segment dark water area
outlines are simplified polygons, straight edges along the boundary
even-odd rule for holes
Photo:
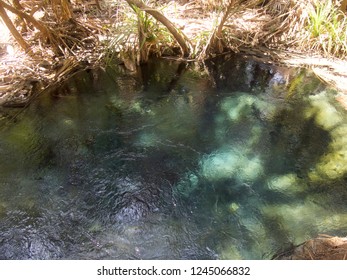
[[[272,66],[239,56],[225,56],[208,61],[204,64],[188,64],[163,60],[153,60],[135,73],[129,73],[120,66],[83,72],[39,97],[25,110],[2,110],[0,121],[0,259],[269,259],[277,252],[316,236],[321,233],[344,236],[347,231],[346,179],[347,165],[347,123],[346,114],[333,97],[336,92],[326,88],[310,71]]]

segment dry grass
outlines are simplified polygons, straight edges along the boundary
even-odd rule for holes
[[[325,1],[313,0],[270,0],[265,4],[260,6],[259,1],[242,1],[244,6],[235,17],[230,19],[227,28],[228,39],[231,45],[240,45],[252,47],[263,46],[278,49],[290,49],[298,51],[320,53],[326,56],[331,56],[345,58],[347,55],[347,18],[345,14],[341,12],[338,1],[330,0]]]
[[[288,251],[281,253],[274,257],[274,259],[291,260],[347,260],[347,238],[334,237],[326,235],[321,235],[314,239],[309,240],[302,244]]]
[[[24,106],[34,92],[39,91],[52,84],[67,78],[79,69],[83,69],[89,66],[94,67],[99,63],[102,56],[100,38],[104,36],[108,31],[104,28],[109,22],[109,18],[104,17],[102,11],[100,11],[93,6],[89,6],[90,10],[86,13],[77,9],[74,13],[74,20],[63,20],[58,24],[54,15],[51,11],[51,6],[42,1],[26,1],[24,0],[20,2],[24,7],[26,12],[31,11],[36,11],[32,14],[42,25],[43,23],[50,33],[48,37],[42,36],[41,31],[31,24],[27,24],[25,33],[25,39],[29,44],[31,48],[31,55],[26,54],[21,50],[13,39],[5,32],[1,32],[0,45],[0,103],[4,106]],[[9,12],[14,22],[16,21],[14,16]],[[0,31],[4,27],[0,24]],[[20,21],[17,28],[20,29]]]
[[[34,16],[40,15],[38,19],[46,25],[51,33],[51,46],[47,45],[47,41],[36,29],[29,25],[25,38],[30,44],[35,55],[29,58],[15,48],[16,44],[9,40],[5,32],[1,32],[3,44],[0,43],[2,58],[0,66],[0,73],[3,77],[0,86],[0,99],[8,92],[11,84],[16,85],[15,80],[39,80],[45,83],[62,77],[62,72],[66,77],[74,71],[80,61],[86,61],[93,65],[97,60],[110,54],[108,50],[121,54],[124,63],[132,67],[145,41],[147,45],[148,54],[165,55],[175,55],[180,48],[165,27],[143,13],[133,13],[126,1],[106,0],[100,2],[102,10],[99,10],[94,1],[85,2],[78,0],[70,1],[73,5],[74,19],[56,24],[56,18],[51,16],[50,6],[41,1],[21,0],[22,5],[28,10],[36,10]],[[218,39],[221,47],[218,51],[232,50],[236,52],[245,47],[261,50],[268,48],[279,50],[301,51],[307,54],[323,54],[327,57],[336,57],[345,58],[347,54],[347,20],[345,15],[341,13],[335,0],[235,0],[234,6],[227,21],[223,25],[222,32]],[[191,40],[193,46],[189,59],[203,59],[217,51],[212,48],[207,48],[210,40],[231,0],[197,0],[193,1],[181,0],[171,1],[167,0],[155,1],[145,0],[146,4],[159,10],[169,19]],[[144,38],[139,45],[138,28],[139,15],[144,26]],[[16,61],[7,51],[15,53]],[[23,65],[22,70],[18,70],[18,65]],[[74,61],[74,63],[64,63],[67,61]]]

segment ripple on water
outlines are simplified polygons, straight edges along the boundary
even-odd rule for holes
[[[237,58],[217,60],[218,65],[207,62],[205,72],[166,61],[147,65],[142,77],[113,69],[111,75],[100,73],[98,86],[84,74],[71,81],[73,87],[72,98],[60,98],[43,95],[0,133],[0,259],[253,259],[270,258],[274,253],[292,243],[297,244],[320,233],[345,235],[347,221],[345,201],[347,197],[345,186],[347,124],[345,115],[319,82],[303,71],[292,70],[301,77],[291,84],[291,71]]]

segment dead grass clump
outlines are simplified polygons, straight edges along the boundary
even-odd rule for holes
[[[274,17],[264,27],[263,44],[269,47],[293,47],[299,50],[324,53],[325,56],[344,57],[347,55],[347,45],[346,41],[347,37],[347,18],[340,8],[341,1],[337,0],[329,0],[325,1],[315,0],[270,0],[264,7],[266,13]]]
[[[272,48],[277,48],[286,49],[293,46],[299,46],[304,39],[307,38],[307,32],[304,27],[307,23],[308,15],[307,8],[313,0],[276,0],[262,1],[250,0],[248,1],[241,1],[242,8],[238,8],[234,16],[230,18],[226,26],[228,40],[232,45],[253,47],[258,46],[264,46]]]
[[[227,6],[229,1],[227,0],[200,0],[202,1],[198,1],[203,9],[210,11],[220,11],[225,7]]]
[[[278,1],[272,0],[264,7],[266,13],[270,15],[272,19],[264,25],[264,30],[267,34],[264,36],[263,43],[271,47],[273,45],[282,45],[286,47],[301,44],[301,41],[305,39],[307,35],[305,30],[305,26],[307,22],[308,15],[308,11],[313,0],[291,0],[287,1],[283,0]]]
[[[329,56],[344,58],[347,56],[347,16],[342,12],[341,1],[335,0],[320,1],[318,0],[274,0],[262,1],[250,0],[248,1],[240,1],[241,8],[239,7],[234,16],[230,17],[225,30],[226,39],[233,48],[241,46],[256,47],[265,47],[285,50],[292,49],[299,51],[320,53]]]
[[[300,245],[286,252],[276,255],[273,259],[284,260],[343,260],[347,259],[347,238],[335,237],[330,236],[326,235],[321,235],[315,239],[311,239]]]
[[[110,18],[104,15],[105,11],[101,11],[97,6],[83,6],[83,11],[77,6],[72,6],[71,11],[74,14],[66,15],[61,6],[57,5],[59,20],[53,11],[54,7],[48,2],[24,0],[20,2],[23,7],[20,11],[5,3],[4,7],[15,16],[12,20],[17,26],[26,42],[30,45],[30,52],[26,53],[22,51],[11,37],[11,34],[2,33],[0,37],[0,106],[24,106],[30,99],[34,92],[38,92],[50,84],[67,78],[72,75],[78,70],[96,66],[103,56],[101,39],[106,36],[108,30],[104,28],[110,23]],[[6,30],[5,26],[0,23],[0,30]]]

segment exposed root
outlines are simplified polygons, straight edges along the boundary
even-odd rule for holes
[[[163,56],[171,56],[176,54],[180,47],[155,19],[145,19],[152,28],[139,34],[136,19],[129,17],[130,8],[126,1],[116,2],[110,0],[98,1],[71,1],[72,7],[68,5],[59,8],[54,2],[31,1],[21,0],[21,9],[13,10],[4,1],[0,0],[9,10],[14,12],[18,18],[17,28],[22,30],[23,39],[30,45],[30,51],[26,54],[16,48],[16,43],[9,37],[2,38],[4,32],[0,36],[0,104],[8,104],[28,99],[34,90],[41,89],[52,83],[69,77],[71,73],[89,66],[94,67],[100,62],[104,63],[103,57],[116,53],[128,69],[134,70],[140,51],[145,52],[145,57],[152,55]],[[326,82],[346,93],[346,74],[331,60],[323,65],[319,65],[322,60],[318,55],[331,53],[335,56],[344,57],[347,53],[347,43],[343,42],[337,47],[328,43],[325,37],[313,37],[307,27],[310,17],[319,1],[315,0],[238,0],[232,1],[228,0],[176,1],[162,0],[145,3],[154,7],[173,23],[178,33],[187,34],[182,40],[188,42],[190,56],[186,59],[204,59],[217,53],[227,51],[263,54],[274,61],[289,65],[310,67]],[[342,29],[347,21],[346,15],[341,17]],[[299,52],[306,53],[306,57],[295,55]],[[188,47],[184,47],[184,53],[188,55]],[[335,14],[328,16],[341,15],[334,10]],[[133,21],[128,27],[129,19]],[[311,61],[314,53],[316,57]]]

